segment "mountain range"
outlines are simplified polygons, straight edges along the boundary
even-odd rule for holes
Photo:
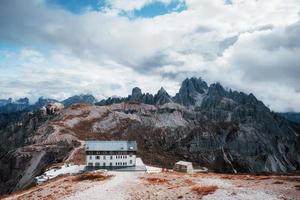
[[[92,96],[84,98],[80,97],[70,98],[62,102],[67,107],[55,113],[47,113],[37,108],[55,100],[40,99],[31,113],[26,109],[19,109],[19,112],[0,112],[0,194],[12,192],[29,186],[33,183],[34,177],[42,173],[44,169],[54,164],[71,161],[80,163],[84,162],[83,142],[87,139],[111,139],[136,140],[138,144],[138,155],[148,164],[166,167],[172,167],[175,161],[184,160],[193,162],[195,166],[203,166],[217,172],[245,172],[249,173],[268,172],[293,172],[300,169],[300,125],[290,121],[278,114],[273,112],[252,94],[246,94],[242,92],[227,90],[219,83],[208,84],[200,78],[187,78],[182,84],[177,94],[173,98],[162,87],[155,95],[142,93],[140,88],[133,88],[132,93],[126,97],[117,97],[105,99],[94,104],[95,100]],[[17,103],[20,108],[24,105],[28,105],[28,99],[23,99]],[[7,104],[0,108],[5,108],[14,104],[10,99]],[[76,157],[71,159],[71,155]]]
[[[220,90],[224,90],[219,83],[213,84],[209,87],[206,82],[199,78],[191,77],[193,78],[188,78],[183,81],[179,91],[174,97],[171,97],[163,87],[154,95],[147,93],[142,93],[141,89],[137,87],[132,89],[132,94],[127,97],[110,97],[97,102],[97,99],[93,95],[87,94],[75,95],[61,101],[55,99],[47,98],[40,97],[37,102],[33,104],[29,104],[29,99],[26,97],[13,101],[12,98],[4,99],[0,99],[0,113],[8,113],[22,111],[35,111],[46,105],[50,103],[59,102],[65,106],[69,106],[73,104],[78,103],[93,104],[101,106],[106,105],[110,105],[115,103],[128,102],[134,102],[132,101],[153,105],[162,105],[166,103],[177,103],[189,107],[197,107],[201,106],[203,99],[207,95],[209,88],[213,87],[219,87]],[[281,113],[277,113],[281,116],[292,122],[300,124],[300,113],[291,112]]]
[[[35,111],[39,109],[44,106],[49,105],[47,104],[58,102],[62,103],[66,107],[76,103],[78,103],[93,104],[97,102],[96,98],[92,95],[84,94],[86,95],[76,95],[68,98],[62,101],[61,102],[55,99],[46,98],[40,97],[37,101],[36,103],[32,104],[29,103],[29,99],[27,97],[18,99],[19,100],[14,101],[10,98],[6,100],[7,99],[0,99],[0,113],[7,113],[25,111],[29,112],[30,111]]]

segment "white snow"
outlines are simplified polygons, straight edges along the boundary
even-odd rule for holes
[[[161,168],[150,166],[144,164],[141,158],[136,158],[136,166],[146,166],[147,173],[159,173],[163,170]]]
[[[68,174],[75,174],[79,173],[83,171],[85,167],[85,165],[79,165],[65,164],[61,167],[59,167],[51,169],[45,172],[43,175],[36,177],[36,182],[39,184],[51,179],[52,179],[58,176]]]

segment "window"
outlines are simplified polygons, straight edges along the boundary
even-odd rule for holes
[[[106,163],[104,161],[103,166],[106,166]]]
[[[113,158],[113,156],[110,156],[111,161]]]
[[[89,159],[92,159],[92,156],[89,156]]]
[[[97,158],[99,161],[100,157],[101,156],[96,156],[96,160]]]
[[[103,156],[104,161],[106,158],[106,156]]]
[[[110,166],[112,166],[112,162],[110,162]]]
[[[132,154],[130,154],[129,157],[132,157]]]
[[[89,166],[93,166],[93,163],[89,162],[88,165]]]
[[[132,160],[130,160],[130,164],[132,164]]]
[[[95,166],[100,166],[100,164],[101,163],[97,162],[96,161]]]

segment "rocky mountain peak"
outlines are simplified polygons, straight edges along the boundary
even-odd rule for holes
[[[182,104],[186,106],[194,105],[198,103],[196,102],[201,99],[202,99],[202,97],[206,92],[208,88],[208,87],[207,83],[200,78],[191,77],[193,78],[188,78],[183,81],[181,87],[179,91],[174,98],[176,102]]]
[[[162,87],[161,87],[157,94],[167,94],[166,90]]]
[[[15,101],[15,104],[27,104],[28,105],[29,104],[29,100],[26,96],[25,98],[21,98]]]
[[[226,91],[220,83],[213,83],[213,85],[212,83],[208,89],[208,94],[214,96],[226,96]]]
[[[129,100],[134,101],[140,101],[142,97],[142,92],[140,88],[139,87],[135,87],[132,89],[132,93],[130,98],[129,99]]]
[[[154,97],[154,100],[155,104],[161,105],[167,103],[173,102],[171,97],[170,96],[162,86],[161,88]]]

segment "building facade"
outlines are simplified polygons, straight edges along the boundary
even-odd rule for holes
[[[89,168],[99,168],[110,169],[128,167],[132,167],[136,165],[136,159],[137,143],[134,141],[86,141],[86,145],[85,149],[86,155],[86,166]]]

